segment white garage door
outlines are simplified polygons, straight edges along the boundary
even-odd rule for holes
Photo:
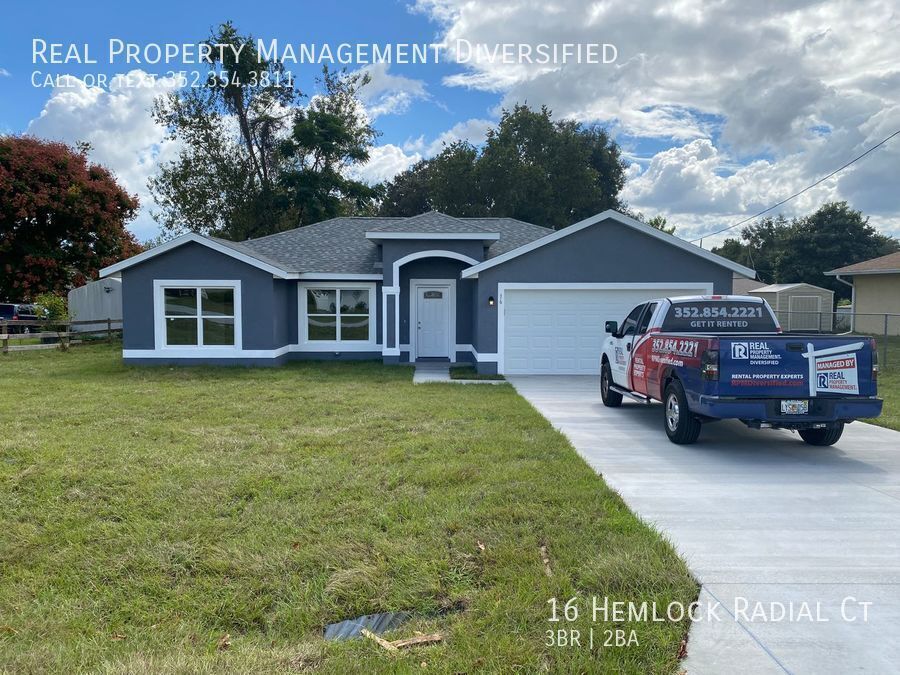
[[[599,369],[605,322],[610,319],[621,323],[629,311],[637,304],[655,298],[710,293],[712,289],[674,285],[656,288],[577,288],[505,289],[502,298],[502,352],[500,365],[504,374],[599,374]]]

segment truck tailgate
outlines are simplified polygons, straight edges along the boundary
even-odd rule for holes
[[[873,343],[870,338],[857,336],[799,335],[743,336],[738,335],[719,338],[720,369],[717,395],[725,397],[803,398],[839,396],[875,396],[876,386],[872,378]]]

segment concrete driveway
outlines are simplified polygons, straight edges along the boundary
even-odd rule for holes
[[[850,425],[836,446],[822,449],[809,446],[787,431],[751,431],[735,421],[706,425],[696,446],[676,446],[668,441],[663,431],[661,406],[625,402],[620,409],[606,409],[599,399],[598,378],[562,376],[508,377],[517,390],[570,439],[579,454],[619,492],[634,512],[666,534],[702,584],[701,608],[720,604],[718,620],[705,614],[692,626],[685,665],[689,673],[806,673],[897,672],[900,667],[900,433],[861,423]],[[870,603],[866,622],[862,603]]]

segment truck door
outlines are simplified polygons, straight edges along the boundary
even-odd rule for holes
[[[639,393],[648,394],[648,378],[653,376],[650,358],[651,346],[651,338],[646,336],[652,317],[659,303],[653,302],[647,304],[638,321],[631,352],[631,364],[630,368],[631,380],[630,388]]]
[[[628,372],[630,368],[630,359],[633,342],[641,315],[646,306],[646,302],[634,308],[625,319],[614,336],[614,356],[611,368],[614,382],[622,387],[630,388]]]

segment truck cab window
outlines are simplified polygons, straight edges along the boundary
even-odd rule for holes
[[[619,337],[624,337],[630,335],[634,335],[636,332],[638,321],[643,310],[646,305],[642,304],[632,310],[623,322],[619,332]]]
[[[637,334],[642,335],[646,333],[651,319],[658,305],[655,301],[646,305],[646,310],[641,317],[637,326]]]

